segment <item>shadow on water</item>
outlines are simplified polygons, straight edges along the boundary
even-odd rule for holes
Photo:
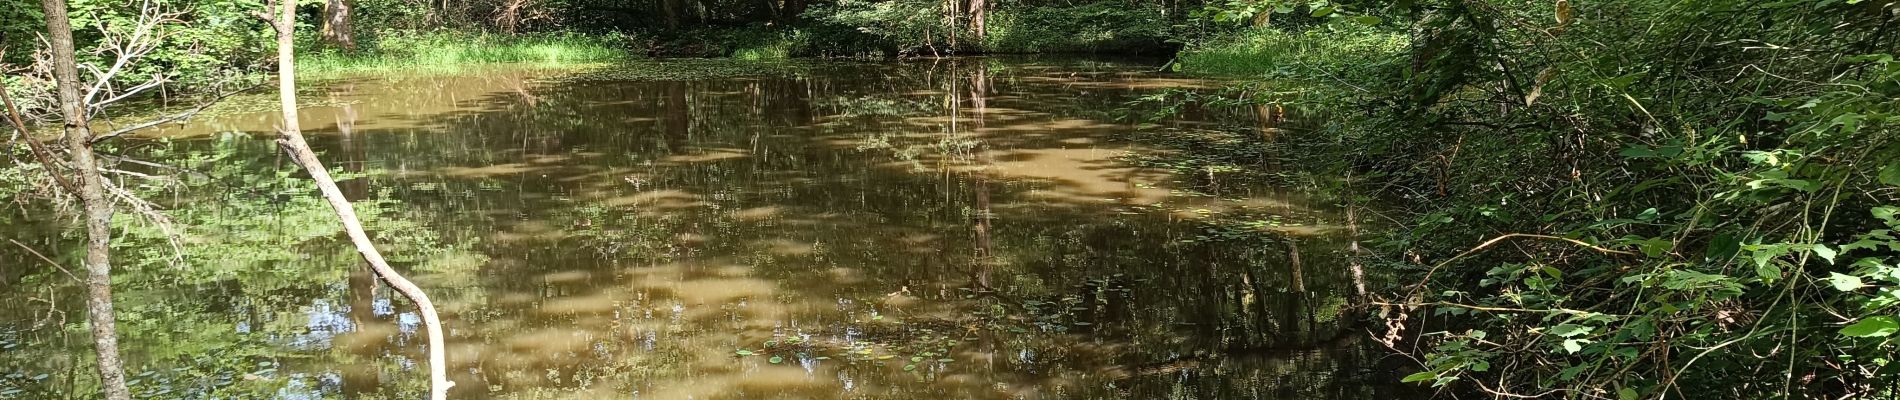
[[[1161,151],[1127,140],[1139,128],[1104,117],[1138,95],[1162,88],[1210,86],[1205,82],[1152,75],[1144,65],[1044,60],[964,59],[896,64],[831,64],[781,76],[691,81],[567,80],[543,71],[335,82],[307,94],[328,100],[303,112],[315,147],[345,172],[387,171],[343,185],[352,198],[397,198],[408,218],[468,251],[405,264],[437,301],[449,329],[456,398],[1387,398],[1399,395],[1358,325],[1342,314],[1350,288],[1342,242],[1332,232],[1337,210],[1285,189],[1244,188],[1220,198],[1180,195],[1179,177],[1124,162],[1125,154]],[[285,264],[337,271],[316,279],[167,289],[195,318],[244,320],[296,335],[217,334],[201,340],[258,340],[283,371],[237,378],[278,382],[277,397],[412,397],[422,384],[416,363],[423,353],[414,315],[345,256]],[[1228,210],[1278,215],[1272,235],[1221,236],[1195,219]],[[219,131],[271,132],[268,116],[236,113],[164,133],[184,137]],[[84,341],[42,334],[19,340],[28,345],[78,350]],[[133,334],[127,348],[162,346],[177,338]],[[24,325],[35,308],[8,309],[9,324]],[[71,360],[39,365],[73,369]]]

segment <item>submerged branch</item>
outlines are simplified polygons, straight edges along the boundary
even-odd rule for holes
[[[245,92],[263,86],[260,84],[245,88],[224,93],[191,109],[118,129],[92,138],[91,142],[95,144],[136,131],[145,129],[171,122],[178,121],[190,118],[234,95]]]

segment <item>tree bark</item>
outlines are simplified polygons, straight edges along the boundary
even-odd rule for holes
[[[93,332],[93,351],[99,359],[99,379],[107,400],[129,400],[132,392],[125,389],[125,369],[118,350],[118,327],[112,308],[112,204],[106,202],[103,174],[99,173],[99,157],[93,154],[93,133],[85,115],[85,100],[80,97],[80,68],[72,50],[72,21],[66,20],[66,0],[40,0],[40,7],[46,11],[46,40],[53,53],[53,80],[59,83],[59,111],[65,120],[65,142],[72,169],[80,181],[74,197],[80,198],[80,207],[85,210],[85,314]],[[54,165],[47,165],[50,172]]]
[[[970,27],[976,41],[977,46],[981,47],[986,43],[987,37],[986,16],[987,12],[987,0],[970,0]]]
[[[280,101],[283,123],[278,143],[294,160],[310,174],[325,199],[330,204],[353,244],[375,273],[392,287],[416,304],[420,311],[428,337],[431,399],[441,400],[446,398],[447,389],[455,384],[446,378],[445,341],[439,317],[431,301],[419,287],[402,276],[390,266],[370,240],[351,204],[302,136],[297,113],[293,38],[295,2],[282,0],[279,14],[271,20],[277,34]]]
[[[356,50],[356,45],[354,41],[351,19],[351,7],[347,0],[327,0],[323,12],[323,18],[320,29],[320,36],[325,42],[346,50]]]
[[[78,179],[75,196],[81,201],[87,233],[86,282],[88,291],[87,306],[104,398],[112,400],[130,400],[119,352],[111,284],[110,253],[112,206],[105,197],[104,179],[94,152],[86,105],[81,96],[71,25],[65,0],[42,0],[57,88],[57,95],[64,121],[63,138],[68,147],[71,167]]]

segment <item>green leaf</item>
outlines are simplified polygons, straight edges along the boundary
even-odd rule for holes
[[[1582,342],[1577,339],[1567,339],[1562,343],[1562,347],[1569,353],[1573,354],[1581,351],[1582,347]]]
[[[1881,169],[1878,174],[1878,180],[1882,183],[1891,186],[1900,186],[1900,162],[1890,163]]]
[[[1382,19],[1376,16],[1363,15],[1361,16],[1355,17],[1352,19],[1356,22],[1366,25],[1377,25],[1381,23]]]
[[[1777,265],[1769,264],[1761,264],[1755,269],[1756,273],[1764,280],[1772,280],[1780,278],[1783,272]]]
[[[1840,334],[1851,337],[1884,337],[1892,335],[1900,330],[1900,321],[1891,316],[1876,316],[1863,319],[1840,330]]]
[[[735,352],[736,355],[741,356],[749,356],[755,354],[752,351],[744,349],[740,349]]]
[[[1549,333],[1560,337],[1569,338],[1589,333],[1595,329],[1589,326],[1573,324],[1561,324],[1550,329]]]
[[[1883,206],[1881,207],[1875,207],[1871,209],[1871,214],[1876,218],[1884,221],[1891,225],[1900,224],[1900,220],[1896,220],[1896,216],[1900,216],[1900,207]]]
[[[774,356],[768,359],[768,363],[777,364],[781,363],[785,360],[780,356]]]
[[[1826,260],[1829,264],[1833,264],[1838,253],[1833,249],[1824,244],[1815,244],[1811,250],[1818,256]]]
[[[1325,17],[1333,13],[1333,7],[1320,7],[1314,9],[1311,14],[1311,16],[1316,17]]]
[[[1424,371],[1408,375],[1401,379],[1401,383],[1408,383],[1432,380],[1436,379],[1437,377],[1436,373],[1431,371]]]
[[[1631,388],[1626,387],[1618,390],[1618,400],[1637,400],[1640,396],[1635,390]]]
[[[1741,242],[1739,238],[1731,234],[1723,233],[1715,236],[1711,241],[1705,253],[1705,259],[1709,261],[1725,261],[1735,256],[1740,250]]]
[[[918,365],[914,364],[908,364],[903,367],[903,370],[908,371],[912,371],[916,369]]]
[[[1857,276],[1838,273],[1830,273],[1829,280],[1834,288],[1841,291],[1853,291],[1861,288],[1865,286],[1861,278]]]

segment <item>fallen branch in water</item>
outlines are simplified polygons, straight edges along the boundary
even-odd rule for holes
[[[277,143],[292,157],[295,162],[309,173],[343,225],[347,234],[358,251],[378,276],[414,303],[419,309],[427,333],[430,376],[430,400],[445,400],[447,390],[455,384],[446,377],[445,340],[438,314],[432,303],[422,289],[404,277],[390,266],[370,240],[352,206],[301,134],[296,110],[293,37],[295,2],[284,0],[269,1],[268,6],[281,5],[280,14],[270,18],[268,13],[260,13],[275,30],[278,45],[279,93],[283,123]]]

